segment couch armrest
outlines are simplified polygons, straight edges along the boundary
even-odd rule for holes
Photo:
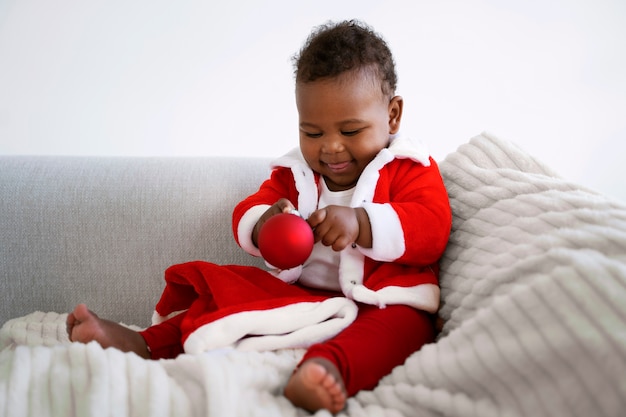
[[[259,158],[123,158],[91,157],[6,157],[0,157],[0,286],[2,301],[0,305],[0,322],[38,310],[64,312],[70,311],[77,302],[84,302],[99,314],[113,320],[147,327],[156,302],[164,286],[163,272],[169,265],[194,260],[205,260],[221,264],[229,263],[262,265],[259,259],[253,258],[237,246],[231,233],[231,212],[238,201],[256,190],[269,173],[269,160]]]

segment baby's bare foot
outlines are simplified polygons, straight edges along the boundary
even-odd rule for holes
[[[75,307],[73,312],[69,313],[66,321],[66,325],[69,338],[71,341],[76,342],[87,343],[94,340],[98,341],[105,338],[104,336],[100,320],[97,315],[89,310],[85,304],[80,304]]]
[[[326,359],[314,358],[305,361],[301,365],[294,373],[291,377],[285,389],[285,395],[295,406],[300,407],[312,412],[322,409],[326,409],[333,413],[337,413],[344,408],[347,398],[341,377],[335,365]]]
[[[92,341],[96,341],[104,348],[114,347],[126,352],[133,352],[144,358],[150,357],[145,341],[140,334],[128,328],[117,323],[99,318],[96,314],[90,311],[85,304],[78,304],[73,312],[69,313],[66,322],[69,339],[73,342],[87,343]]]

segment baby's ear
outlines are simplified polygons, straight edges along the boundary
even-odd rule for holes
[[[390,101],[388,106],[389,116],[389,134],[397,134],[400,128],[402,114],[403,104],[403,100],[401,96],[394,96]]]

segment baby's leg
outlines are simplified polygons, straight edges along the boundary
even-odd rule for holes
[[[380,309],[375,306],[360,305],[359,314],[355,321],[335,337],[325,342],[311,346],[304,356],[300,366],[290,379],[285,390],[285,396],[297,406],[313,411],[324,408],[335,413],[341,410],[347,402],[347,398],[364,389],[373,389],[383,377],[391,372],[394,367],[401,364],[424,344],[434,340],[433,320],[430,315],[407,306],[395,305]],[[325,372],[309,371],[309,362],[321,364]],[[332,376],[332,381],[339,381],[336,386],[319,376]],[[342,395],[333,396],[338,385]],[[319,389],[319,386],[328,387],[326,391]]]
[[[336,413],[342,410],[345,406],[347,398],[342,379],[337,369],[333,363],[323,358],[312,358],[303,362],[293,374],[288,382],[284,392],[285,395],[295,406],[300,407],[312,412],[322,409],[326,409],[332,413]]]
[[[99,318],[96,314],[90,311],[85,304],[79,304],[68,316],[66,321],[68,334],[70,341],[86,343],[93,341],[97,342],[104,348],[113,347],[126,352],[133,352],[142,357],[148,359],[150,356],[145,339],[138,333],[117,323],[107,320]]]

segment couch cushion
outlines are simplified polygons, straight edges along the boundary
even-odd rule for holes
[[[0,248],[0,282],[3,298],[0,314],[0,322],[37,310],[64,312],[79,302],[85,302],[105,317],[129,323],[148,325],[156,302],[164,286],[163,272],[169,265],[194,260],[207,260],[218,263],[259,264],[237,246],[232,236],[230,219],[233,207],[239,200],[255,190],[269,173],[269,160],[253,158],[112,158],[71,157],[2,157],[0,183],[0,230],[4,239]]]

